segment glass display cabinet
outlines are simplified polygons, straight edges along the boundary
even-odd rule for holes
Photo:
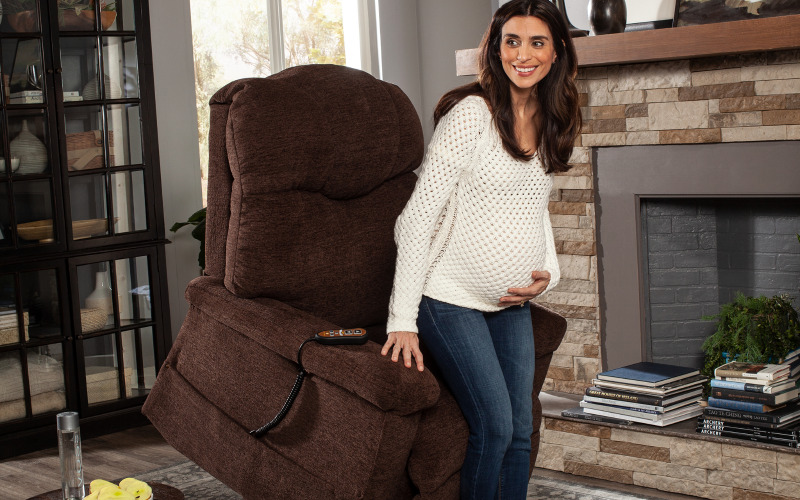
[[[102,432],[144,421],[139,411],[170,346],[164,255],[164,230],[158,161],[149,38],[148,9],[146,0],[0,0],[0,276],[0,458],[55,444],[55,413],[68,409],[80,412],[84,433]]]

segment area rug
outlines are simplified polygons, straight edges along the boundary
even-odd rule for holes
[[[528,491],[527,500],[543,500],[547,499],[566,500],[660,500],[662,497],[635,495],[605,488],[601,488],[550,478],[534,477],[531,481]]]
[[[242,498],[219,481],[191,461],[186,461],[181,463],[144,473],[137,476],[140,480],[149,481],[154,481],[172,486],[181,490],[185,496],[185,500],[233,500]],[[553,478],[539,477],[534,477],[529,487],[527,500],[658,500],[658,497],[632,495],[610,489],[594,487]]]

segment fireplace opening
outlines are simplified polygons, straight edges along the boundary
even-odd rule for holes
[[[640,361],[661,361],[698,367],[702,362],[700,344],[713,331],[714,321],[703,321],[701,316],[715,313],[739,291],[748,295],[787,293],[797,308],[800,294],[800,245],[795,234],[800,233],[800,141],[600,147],[593,149],[595,196],[601,368],[611,369]],[[676,256],[676,248],[689,239],[698,249]],[[670,237],[664,232],[667,226],[685,231]],[[769,245],[776,247],[772,254],[763,250]],[[777,270],[767,269],[773,262]],[[648,210],[654,217],[648,222]],[[687,281],[696,276],[697,283]]]
[[[692,198],[653,197],[640,199],[642,282],[644,290],[644,315],[646,356],[648,360],[699,368],[703,366],[702,343],[715,331],[715,321],[702,319],[718,312],[721,305],[733,301],[737,293],[755,297],[762,296],[787,295],[797,309],[800,304],[800,244],[797,235],[800,231],[800,198],[781,197],[765,198]]]

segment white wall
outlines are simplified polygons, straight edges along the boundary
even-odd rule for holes
[[[441,96],[450,89],[471,82],[475,77],[456,77],[455,50],[477,47],[493,13],[491,0],[417,0],[417,13],[420,59],[422,106],[421,120],[427,141],[433,132],[432,112]]]
[[[422,82],[420,68],[420,49],[417,22],[417,0],[376,0],[378,20],[378,39],[380,44],[379,55],[381,59],[380,72],[374,71],[374,75],[388,82],[398,85],[407,95],[420,116],[423,112],[422,95]]]
[[[189,281],[199,275],[197,259],[200,244],[190,236],[188,227],[174,234],[168,231],[174,222],[183,220],[202,207],[197,120],[195,106],[194,73],[189,0],[156,1],[149,2],[157,117],[159,150],[166,235],[173,243],[165,247],[172,331],[173,338],[177,333],[188,309],[184,296],[184,291]]]
[[[416,108],[422,122],[426,140],[430,138],[433,129],[432,112],[442,94],[455,87],[472,81],[473,77],[456,77],[455,50],[477,47],[491,17],[493,0],[376,0],[378,6],[381,65],[381,78],[386,81],[397,84],[408,96]]]

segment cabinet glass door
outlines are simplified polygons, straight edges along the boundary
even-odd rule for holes
[[[59,274],[56,268],[47,268],[0,274],[0,422],[11,421],[60,410],[66,408],[65,381],[62,329],[62,312],[59,297]]]
[[[144,166],[144,148],[139,83],[137,38],[134,32],[134,1],[101,2],[99,6],[88,0],[79,0],[88,7],[82,11],[98,13],[108,19],[78,29],[69,23],[60,23],[59,51],[63,97],[63,117],[71,218],[73,225],[72,240],[110,236],[149,230],[146,192],[147,172]],[[92,229],[78,231],[75,224]]]
[[[53,160],[48,147],[50,136],[42,41],[40,36],[27,35],[2,38],[0,44],[0,73],[2,77],[2,108],[0,112],[0,248],[21,248],[58,242],[60,236],[54,220]],[[22,25],[11,19],[22,19],[21,15],[8,17],[4,16],[0,32],[27,33],[29,25]],[[17,5],[23,2],[3,2],[4,7]],[[31,31],[40,29],[37,25],[30,26]]]
[[[124,258],[83,264],[76,267],[81,303],[81,342],[87,405],[92,405],[146,395],[154,382],[156,373],[156,364],[154,316],[150,282],[153,262],[148,254]]]
[[[14,38],[4,38],[0,47],[2,51],[2,84],[4,101],[6,105],[18,105],[43,104],[45,95],[45,75],[42,54],[42,41],[40,37]]]

